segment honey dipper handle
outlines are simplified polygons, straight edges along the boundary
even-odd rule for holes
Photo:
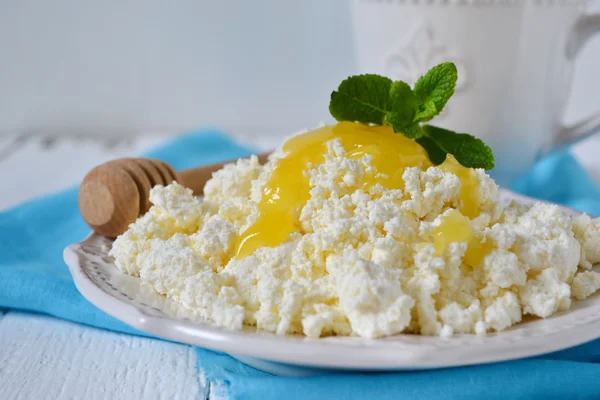
[[[222,168],[226,164],[232,161],[227,161],[229,162],[220,163],[197,167],[177,172],[177,181],[182,185],[193,190],[195,195],[203,195],[203,189],[206,183],[212,176],[212,174]],[[259,163],[263,164],[267,161],[268,153],[258,154]]]

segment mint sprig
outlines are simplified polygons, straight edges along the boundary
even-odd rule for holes
[[[337,91],[332,92],[329,108],[332,115],[337,121],[351,121],[391,126],[395,132],[417,141],[427,152],[431,161],[438,166],[446,159],[447,154],[452,154],[460,164],[466,167],[492,169],[494,165],[494,159],[491,149],[480,140],[466,133],[458,133],[429,125],[421,125],[440,113],[454,92],[458,76],[456,66],[447,62],[438,65],[429,70],[425,75],[418,79],[413,88],[403,81],[396,81],[374,74],[353,75],[342,82]]]

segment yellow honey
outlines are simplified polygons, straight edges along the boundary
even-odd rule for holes
[[[432,234],[434,243],[434,247],[438,255],[443,255],[450,243],[457,242],[463,242],[468,243],[474,238],[474,232],[470,220],[459,212],[454,209],[443,218],[440,225],[433,230]]]
[[[484,257],[492,251],[495,247],[493,243],[488,240],[482,244],[479,239],[473,238],[469,244],[463,260],[466,264],[474,267],[480,264]]]
[[[470,220],[459,212],[454,209],[444,217],[439,226],[434,229],[432,233],[434,246],[437,255],[442,255],[446,250],[449,244],[455,242],[460,242],[467,243],[467,249],[463,261],[468,265],[473,266],[477,266],[489,252],[491,252],[494,246],[491,242],[481,243],[480,239],[476,237]]]
[[[462,214],[470,218],[476,218],[479,214],[479,207],[480,203],[479,194],[479,182],[475,170],[471,168],[467,168],[459,164],[452,155],[448,155],[445,161],[438,167],[446,172],[450,172],[458,176],[462,184],[460,194],[459,196],[462,204],[460,210]]]
[[[432,165],[424,149],[414,141],[394,132],[390,126],[371,126],[350,122],[341,122],[335,125],[323,127],[294,137],[285,142],[283,146],[286,156],[276,161],[272,175],[263,189],[262,197],[258,206],[259,214],[258,220],[242,234],[238,242],[235,254],[236,258],[242,258],[251,254],[260,247],[274,247],[286,241],[291,233],[300,231],[299,217],[300,211],[310,197],[310,188],[308,178],[305,173],[309,166],[323,163],[327,152],[326,143],[333,139],[340,139],[348,157],[359,159],[367,155],[372,156],[371,162],[376,171],[363,177],[362,185],[367,187],[378,183],[389,189],[403,188],[402,174],[406,168],[415,166],[425,169]],[[457,174],[463,182],[461,194],[465,215],[471,217],[478,212],[478,199],[477,180],[472,170],[461,166],[452,157],[440,166],[445,170]]]

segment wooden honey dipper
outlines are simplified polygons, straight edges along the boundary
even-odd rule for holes
[[[213,172],[218,170],[231,161],[202,166],[181,171],[175,171],[170,165],[163,161],[154,159],[134,158],[123,158],[104,163],[94,168],[85,176],[79,190],[78,203],[81,214],[86,222],[95,232],[108,237],[115,237],[126,231],[129,225],[150,208],[149,193],[151,188],[158,184],[167,185],[175,180],[182,185],[191,189],[195,195],[201,195],[205,184],[211,177]],[[257,155],[261,164],[266,163],[268,152]]]

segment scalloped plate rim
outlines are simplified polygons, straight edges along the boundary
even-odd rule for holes
[[[375,370],[384,371],[429,369],[470,365],[504,361],[540,355],[575,346],[600,337],[600,296],[594,296],[580,303],[592,302],[597,314],[591,320],[568,329],[559,330],[542,335],[515,337],[511,340],[503,341],[514,329],[483,337],[472,335],[458,335],[447,339],[403,334],[381,339],[372,339],[340,337],[314,339],[300,336],[277,336],[269,333],[233,331],[205,324],[178,319],[155,316],[101,289],[83,269],[81,256],[77,251],[84,243],[98,236],[91,233],[81,242],[67,246],[63,254],[78,291],[96,307],[120,321],[140,331],[169,340],[225,352],[236,356],[253,358],[303,367],[348,370]],[[426,344],[401,343],[393,341],[402,337],[419,338]],[[570,311],[537,322],[544,323],[569,316]],[[464,345],[452,345],[459,338],[469,338],[470,342]],[[508,194],[514,198],[530,200],[520,195]],[[502,338],[497,344],[492,338]],[[562,207],[568,212],[573,214],[573,210]],[[517,330],[524,325],[516,325]]]

